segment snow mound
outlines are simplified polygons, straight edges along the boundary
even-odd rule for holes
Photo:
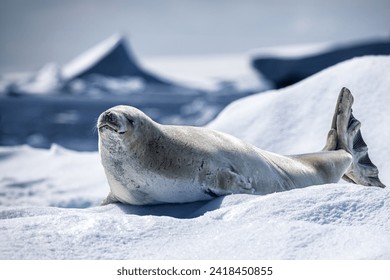
[[[93,205],[98,205],[107,193],[104,172],[100,164],[98,154],[89,152],[76,152],[65,149],[57,145],[52,145],[51,149],[35,149],[27,146],[5,147],[0,147],[0,169],[1,173],[0,182],[0,205],[8,207],[13,206],[51,206],[73,208],[84,208]]]
[[[264,196],[234,195],[203,203],[146,207],[118,205],[111,205],[80,210],[70,209],[31,207],[0,208],[1,227],[3,232],[0,236],[1,258],[25,259],[213,259],[390,259],[390,223],[388,215],[390,208],[390,192],[372,188],[347,185],[325,185]]]
[[[238,100],[226,107],[208,127],[223,131],[245,140],[263,149],[283,154],[291,154],[312,152],[320,150],[325,144],[326,136],[330,128],[337,97],[342,87],[346,87],[350,89],[355,99],[353,107],[355,117],[362,122],[361,132],[368,146],[371,159],[379,168],[381,178],[385,184],[390,185],[390,164],[388,160],[390,152],[386,139],[390,139],[390,115],[388,114],[390,101],[390,71],[390,56],[369,56],[350,60],[336,65],[321,72],[295,85],[279,90],[262,93]]]

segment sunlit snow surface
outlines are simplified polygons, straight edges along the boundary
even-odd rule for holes
[[[360,186],[344,183],[316,186],[263,196],[233,195],[218,198],[210,201],[179,205],[139,206],[117,205],[97,206],[109,191],[97,152],[74,152],[54,145],[50,150],[34,149],[26,146],[0,147],[0,258],[5,259],[390,259],[390,191],[386,189]],[[264,149],[282,153],[311,152],[322,148],[330,125],[338,93],[342,86],[349,87],[355,96],[354,114],[362,123],[362,133],[368,145],[371,158],[379,168],[381,179],[386,185],[390,185],[390,173],[388,140],[390,136],[390,117],[388,113],[390,85],[390,57],[366,57],[339,64],[289,88],[260,94],[237,101],[223,111],[209,127],[230,133],[246,140]]]

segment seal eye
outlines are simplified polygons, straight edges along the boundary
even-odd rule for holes
[[[128,117],[126,117],[127,121],[133,126],[134,126],[135,121],[131,119]]]

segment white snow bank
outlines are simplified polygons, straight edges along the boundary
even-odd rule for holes
[[[369,148],[370,157],[380,170],[380,176],[386,184],[390,186],[390,150],[387,139],[390,139],[390,114],[388,114],[390,101],[390,56],[368,56],[350,60],[333,66],[299,83],[284,89],[262,93],[238,100],[224,109],[208,127],[226,132],[252,143],[261,148],[283,154],[291,154],[318,151],[325,145],[326,137],[330,127],[338,94],[343,86],[350,89],[355,99],[353,107],[354,115],[362,123],[361,132]]]
[[[0,147],[0,206],[47,206],[84,208],[93,205],[98,205],[107,193],[104,171],[100,163],[99,155],[95,152],[76,152],[64,149],[57,145],[53,145],[50,150],[40,149],[35,149],[28,146],[10,147]]]
[[[375,188],[361,187],[346,185],[325,185],[264,196],[234,195],[216,199],[210,202],[193,204],[144,207],[113,205],[82,210],[51,208],[28,207],[0,208],[1,227],[3,232],[0,236],[1,258],[24,259],[151,259],[386,259],[390,258],[390,223],[388,214],[390,210],[390,192]]]
[[[0,258],[5,259],[390,259],[390,190],[344,183],[316,186],[263,196],[245,195],[233,195],[219,198],[206,202],[152,206],[133,206],[117,204],[101,207],[97,204],[109,191],[97,153],[76,153],[54,146],[50,151],[39,150],[26,147],[0,148]],[[355,96],[354,115],[362,121],[362,131],[369,148],[373,162],[377,164],[384,183],[389,184],[389,153],[388,142],[390,130],[388,115],[390,80],[389,73],[390,57],[365,57],[340,64],[294,86],[282,90],[265,93],[241,100],[231,105],[209,126],[229,132],[267,149],[284,153],[291,153],[315,151],[322,147],[331,122],[337,95],[342,86],[348,86]],[[97,206],[85,209],[57,208],[62,207],[85,207],[90,205]]]

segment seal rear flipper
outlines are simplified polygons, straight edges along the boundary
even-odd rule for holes
[[[321,150],[325,151],[329,151],[336,150],[337,146],[337,132],[335,128],[330,128],[332,129],[328,132],[327,141],[325,147]]]
[[[110,192],[106,198],[102,201],[101,206],[107,205],[112,203],[116,203],[119,202],[114,196],[111,192]]]
[[[368,154],[368,148],[362,136],[360,129],[361,123],[353,116],[352,111],[353,97],[351,93],[347,88],[343,88],[339,95],[332,123],[331,131],[336,129],[337,137],[337,144],[335,150],[342,149],[351,154],[353,158],[350,166],[342,177],[347,181],[368,186],[375,186],[383,188],[386,186],[380,181],[378,176],[379,172],[377,167],[371,161]],[[333,138],[333,133],[329,133],[328,139],[326,147],[334,147]]]

